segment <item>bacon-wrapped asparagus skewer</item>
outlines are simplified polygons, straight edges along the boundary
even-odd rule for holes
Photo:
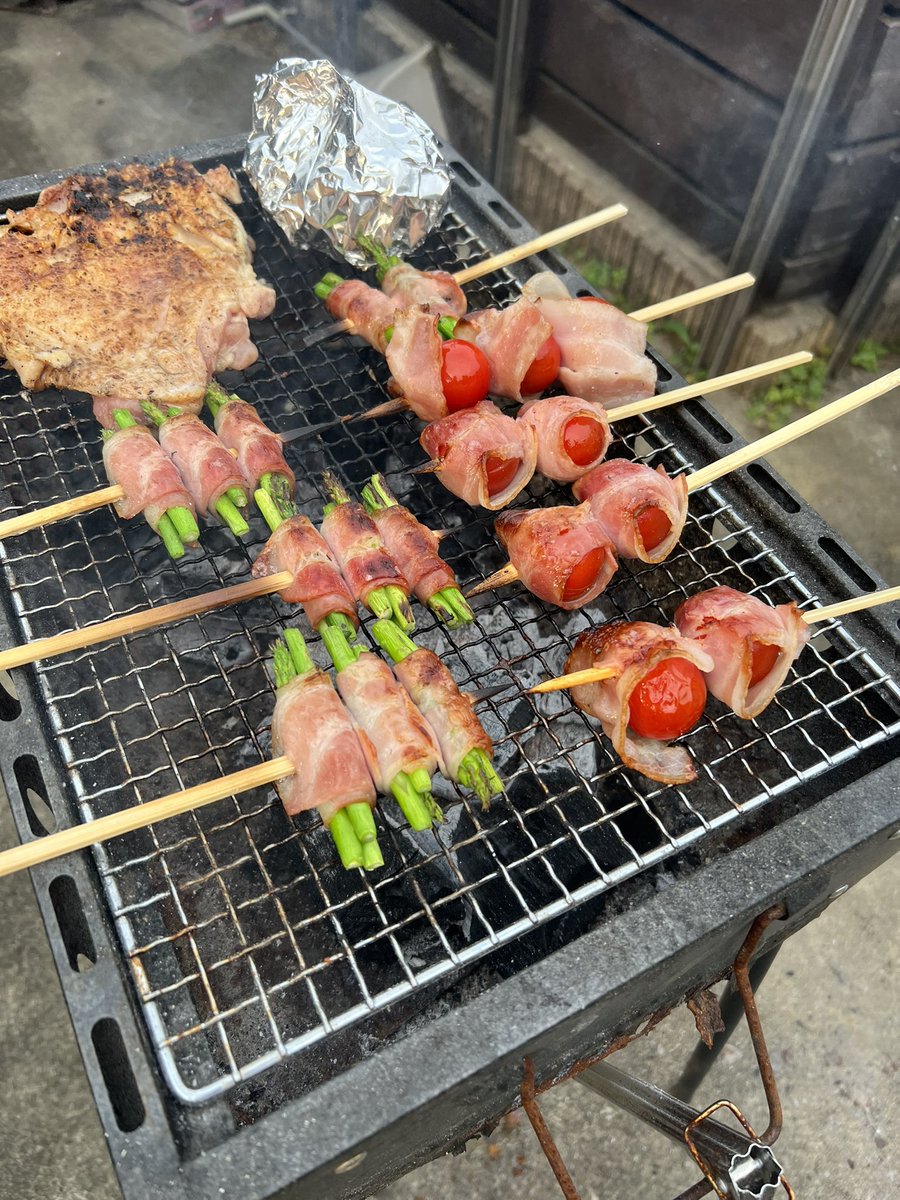
[[[339,629],[322,627],[323,640],[335,667],[338,692],[356,724],[377,789],[384,795],[393,795],[413,829],[424,830],[443,820],[443,814],[431,794],[431,780],[440,760],[440,751],[432,731],[386,662],[361,647],[352,647]]]
[[[275,783],[288,816],[314,808],[318,810],[335,843],[344,868],[364,867],[367,871],[384,865],[372,812],[375,801],[375,790],[366,757],[351,718],[327,674],[316,668],[297,629],[288,629],[274,648],[274,667],[277,698],[272,721],[272,746],[274,756],[285,755],[295,767],[292,775]]]
[[[205,401],[214,419],[216,432],[221,442],[234,455],[251,495],[261,490],[283,517],[294,515],[293,497],[296,477],[284,458],[282,438],[266,426],[252,405],[227,392],[214,380],[208,385]]]
[[[474,620],[474,614],[462,595],[454,571],[439,555],[439,536],[420,523],[408,509],[398,503],[382,474],[374,474],[362,491],[362,498],[388,549],[419,601],[427,606],[451,629]]]
[[[409,602],[410,586],[387,549],[377,527],[362,504],[352,500],[340,481],[330,472],[325,472],[324,485],[330,501],[325,507],[321,533],[331,550],[354,597],[378,617],[390,617],[403,629],[415,629],[415,621]]]
[[[170,556],[175,559],[183,556],[186,545],[196,545],[199,535],[193,501],[173,463],[146,426],[139,425],[127,410],[117,409],[112,413],[117,429],[103,431],[103,459],[106,472],[111,484],[119,485],[123,497],[115,503],[117,514],[126,519],[142,512],[148,523],[160,536]]]
[[[238,537],[247,533],[250,529],[240,510],[248,505],[248,497],[244,484],[244,478],[234,459],[216,436],[196,415],[171,407],[165,412],[150,401],[142,401],[141,407],[146,416],[158,426],[160,444],[173,461],[193,499],[197,512],[217,517]]]
[[[475,712],[471,698],[462,693],[447,668],[431,650],[419,647],[391,621],[379,620],[372,627],[373,637],[395,662],[395,672],[416,706],[435,734],[443,762],[442,771],[449,779],[476,792],[484,809],[489,807],[491,796],[502,793],[503,786],[491,763],[493,745]]]

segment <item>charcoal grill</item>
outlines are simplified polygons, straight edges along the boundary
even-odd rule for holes
[[[871,570],[765,464],[695,495],[681,548],[663,565],[625,564],[606,593],[585,612],[553,611],[517,586],[478,600],[474,626],[448,634],[421,608],[419,639],[439,652],[463,687],[508,686],[480,707],[508,791],[487,814],[448,785],[438,796],[448,820],[438,831],[413,835],[386,806],[378,816],[386,868],[370,876],[340,870],[327,834],[312,815],[289,821],[271,792],[249,793],[33,871],[34,885],[125,1197],[234,1195],[361,1196],[490,1123],[514,1103],[527,1053],[541,1082],[559,1076],[725,971],[756,913],[781,900],[789,915],[765,940],[766,952],[897,847],[900,807],[893,757],[900,724],[896,605],[819,629],[772,706],[755,722],[741,722],[716,701],[686,742],[700,769],[693,786],[667,789],[622,768],[588,719],[559,694],[534,704],[519,689],[558,671],[576,634],[603,618],[667,620],[687,593],[722,583],[807,607],[879,585]],[[46,833],[41,796],[60,825],[92,818],[254,763],[269,753],[269,645],[295,613],[272,597],[29,667],[0,696],[1,769],[22,839]],[[242,580],[267,533],[260,517],[242,546],[221,529],[204,528],[202,550],[173,565],[150,531],[105,509],[18,537],[0,546],[5,644],[24,641]],[[257,269],[279,292],[274,317],[253,327],[261,359],[244,374],[224,379],[281,430],[355,412],[383,397],[384,362],[347,337],[302,350],[304,334],[327,319],[311,286],[332,264],[319,250],[291,254],[244,180],[242,217],[257,243]],[[332,428],[290,448],[302,512],[319,515],[321,471],[332,467],[357,489],[378,468],[422,521],[453,531],[441,547],[466,585],[502,563],[489,521],[410,468],[422,462],[413,419]],[[8,371],[0,380],[1,517],[99,486],[101,443],[87,401],[49,391],[27,396]],[[413,261],[452,270],[531,235],[531,230],[471,168],[457,159],[450,213]],[[614,450],[674,470],[698,468],[741,441],[704,401],[626,422]],[[472,307],[510,300],[533,263],[467,287]],[[180,150],[200,166],[241,161],[238,140]],[[26,205],[49,179],[25,178],[1,186],[0,201]],[[569,499],[556,485],[537,480],[522,498],[543,504]],[[554,254],[540,260],[578,291],[587,285]],[[664,389],[684,382],[655,354]]]

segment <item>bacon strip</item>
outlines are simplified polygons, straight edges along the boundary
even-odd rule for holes
[[[461,692],[449,671],[431,650],[420,648],[394,666],[395,672],[437,738],[443,760],[442,772],[457,783],[460,764],[469,751],[480,748],[491,756],[493,748],[492,742],[474,711],[473,702]]]
[[[375,790],[364,752],[351,719],[326,673],[317,671],[305,676],[297,676],[278,690],[272,723],[272,756],[286,755],[295,767],[295,774],[275,784],[289,817],[316,807],[327,825],[339,810],[352,803],[362,801],[374,806]]]
[[[521,298],[513,304],[500,309],[489,309],[472,312],[458,322],[453,332],[455,338],[475,343],[483,351],[489,362],[491,370],[490,393],[519,402],[523,399],[521,389],[522,382],[539,351],[554,330],[534,303],[527,299]]]
[[[252,405],[240,400],[230,400],[220,407],[215,417],[215,426],[219,439],[228,450],[236,452],[236,461],[251,491],[256,490],[263,475],[273,473],[287,476],[293,489],[295,475],[284,459],[282,438],[267,428]]]
[[[752,719],[766,708],[784,681],[792,664],[810,638],[810,631],[796,605],[792,603],[773,607],[756,597],[745,594],[726,586],[719,586],[699,593],[682,603],[675,615],[675,623],[683,635],[697,641],[711,657],[714,666],[706,675],[707,689],[741,718]],[[750,686],[754,642],[779,647],[779,654],[772,668],[760,681]]]
[[[448,411],[441,378],[442,358],[442,339],[437,329],[438,318],[420,309],[413,308],[397,312],[394,318],[394,331],[385,351],[386,360],[391,371],[395,386],[392,390],[401,394],[418,417],[425,421],[434,421],[446,416]]]
[[[423,766],[431,775],[438,767],[440,752],[433,732],[387,664],[374,653],[364,653],[336,674],[338,691],[354,720],[362,739],[368,743],[367,754],[378,791],[390,795],[391,785],[399,772],[411,772]]]
[[[705,673],[713,669],[713,660],[698,642],[685,638],[674,628],[666,628],[647,622],[614,622],[579,636],[565,663],[566,673],[598,666],[614,666],[620,671],[617,677],[571,689],[570,695],[578,708],[599,720],[605,733],[624,764],[663,784],[680,784],[696,778],[695,768],[685,748],[638,735],[628,727],[631,694],[643,678],[664,660],[674,657],[687,659]]]
[[[196,517],[193,501],[174,464],[147,428],[143,426],[135,426],[118,430],[103,444],[103,463],[110,482],[123,488],[125,496],[115,504],[116,511],[122,518],[130,518],[142,512],[152,528],[157,530],[160,519],[170,507],[185,507]]]
[[[171,458],[191,495],[198,512],[214,515],[216,503],[230,487],[244,487],[244,478],[234,459],[217,437],[199,418],[190,414],[182,414],[166,420],[159,428],[160,445]]]
[[[606,588],[618,565],[614,551],[603,526],[592,513],[590,503],[577,506],[561,506],[530,510],[517,510],[502,515],[495,520],[495,531],[525,586],[537,597],[567,610],[577,609],[590,602]],[[579,595],[566,600],[565,593],[570,573],[586,556],[597,551],[597,573],[591,585]]]
[[[604,458],[612,438],[605,411],[601,405],[575,397],[562,395],[529,401],[519,411],[518,420],[533,426],[537,441],[537,471],[558,482],[571,482],[584,475]],[[602,430],[603,438],[600,450],[591,462],[581,465],[574,462],[564,447],[567,422],[574,417],[585,417],[595,421]]]
[[[377,527],[362,505],[354,500],[335,506],[322,520],[321,533],[334,555],[353,596],[364,604],[372,590],[391,585],[398,586],[408,595],[410,590],[409,585],[386,548]]]
[[[358,279],[343,280],[325,299],[325,305],[329,313],[339,320],[348,319],[354,324],[353,333],[362,338],[382,354],[387,344],[383,333],[394,321],[395,306],[388,296]]]
[[[433,461],[439,465],[439,476],[444,487],[470,504],[496,510],[505,507],[527,484],[535,473],[537,446],[533,429],[503,414],[490,401],[483,401],[474,407],[456,412],[427,426],[420,436],[420,443]],[[490,455],[519,460],[519,468],[508,486],[493,495],[488,490],[486,461]]]
[[[409,510],[397,503],[373,513],[373,519],[388,550],[409,583],[415,596],[424,604],[438,591],[448,587],[454,587],[458,584],[454,571],[440,556],[438,550],[439,540],[432,530],[421,524]]]
[[[647,398],[656,393],[656,367],[646,355],[646,327],[606,302],[571,297],[558,277],[547,271],[531,278],[522,289],[525,296],[534,301],[551,326],[561,352],[560,381],[569,393],[585,399],[600,402],[609,408]]]
[[[460,317],[466,312],[467,304],[466,297],[452,275],[444,271],[421,271],[406,263],[402,262],[388,269],[381,283],[382,292],[391,299],[396,310],[422,306],[433,316],[446,315]]]
[[[315,629],[330,613],[345,614],[354,624],[358,624],[356,604],[344,580],[337,562],[320,534],[306,516],[297,515],[282,523],[271,536],[253,564],[252,576],[259,578],[285,571],[294,575],[294,582],[279,595],[286,603],[301,603],[311,626]]]
[[[619,555],[651,563],[661,562],[670,554],[680,539],[687,516],[688,497],[686,475],[670,477],[661,465],[655,471],[645,465],[622,459],[612,459],[595,467],[574,484],[573,490],[578,500],[589,500],[597,517],[602,521]],[[646,550],[639,528],[640,514],[649,507],[658,507],[668,518],[671,526],[668,535],[652,550]]]

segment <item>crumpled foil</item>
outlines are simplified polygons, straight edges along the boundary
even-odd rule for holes
[[[425,122],[406,106],[376,94],[340,74],[329,60],[280,59],[270,72],[256,78],[252,129],[243,163],[264,205],[294,245],[304,245],[311,229],[322,230],[341,255],[360,268],[371,264],[372,259],[356,242],[360,234],[370,236],[389,253],[402,254],[416,245],[439,221],[444,212],[451,179],[434,134]]]

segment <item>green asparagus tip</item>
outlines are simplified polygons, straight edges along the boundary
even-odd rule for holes
[[[315,284],[313,289],[316,297],[323,301],[327,300],[334,288],[326,284],[322,281],[320,281]]]
[[[437,323],[437,328],[442,337],[449,340],[453,337],[458,318],[447,315],[440,317]]]
[[[364,651],[364,647],[350,643],[344,632],[337,623],[332,622],[329,618],[340,614],[331,614],[317,625],[317,630],[320,634],[337,672],[340,672],[355,661]]]
[[[273,652],[273,658],[275,682],[276,689],[283,687],[295,677],[296,673],[290,653],[284,641],[280,639],[274,643]]]
[[[350,497],[349,493],[340,480],[331,470],[323,472],[323,487],[333,506],[350,502]]]
[[[474,614],[458,587],[449,587],[434,593],[428,601],[428,605],[449,628],[455,628],[474,620]]]
[[[292,483],[290,477],[278,472],[267,472],[260,478],[259,485],[269,496],[278,511],[284,519],[288,519],[298,513],[294,499]]]
[[[140,401],[140,407],[146,416],[148,416],[152,422],[160,427],[168,418],[168,414],[151,401],[147,400]]]
[[[343,866],[348,870],[362,867],[364,863],[364,857],[363,848],[353,828],[352,822],[345,810],[340,810],[333,817],[328,827],[335,844]]]
[[[432,822],[432,814],[431,807],[414,785],[409,775],[402,771],[397,773],[390,785],[391,790],[408,822],[414,830],[421,831],[431,828]]]
[[[113,417],[118,428],[123,429],[135,427],[137,423],[132,413],[127,410],[121,409],[116,409],[113,413]]]
[[[489,757],[483,749],[477,748],[468,752],[461,761],[458,770],[458,780],[463,786],[475,791],[481,802],[483,812],[489,808],[491,796],[503,793],[503,784],[493,767]]]
[[[363,867],[367,872],[384,866],[384,859],[377,841],[371,841],[363,844]]]
[[[272,533],[282,524],[284,519],[268,492],[259,487],[254,493],[254,499],[262,515],[266,521]]]
[[[240,399],[236,395],[227,393],[217,381],[211,380],[207,386],[205,397],[205,401],[213,416],[216,416],[221,408],[228,403]]]
[[[101,430],[101,438],[104,442],[109,440],[118,430],[108,429],[105,428]]]
[[[305,675],[315,670],[315,665],[309,654],[308,649],[302,635],[298,629],[291,627],[284,630],[284,641],[294,666],[295,673],[299,675]]]
[[[227,495],[223,495],[216,503],[215,510],[222,521],[237,538],[249,532],[249,526],[244,518]]]
[[[199,541],[200,532],[194,515],[189,508],[181,506],[169,508],[166,514],[170,519],[182,542],[186,545],[194,545]]]
[[[371,631],[379,645],[395,662],[400,662],[417,650],[416,643],[391,620],[380,619],[373,624]]]
[[[371,807],[364,801],[349,804],[345,809],[350,819],[355,833],[361,844],[377,841],[377,832]]]
[[[390,489],[384,476],[377,472],[371,477],[371,481],[362,490],[362,499],[370,515],[399,504]]]
[[[248,502],[248,497],[246,492],[242,487],[234,486],[227,489],[226,494],[227,496],[237,508],[243,508],[247,506]]]
[[[394,621],[403,632],[414,630],[416,625],[415,620],[409,601],[408,595],[399,586],[389,585],[386,589]]]
[[[159,519],[156,530],[162,540],[169,555],[174,559],[180,559],[185,553],[183,544],[171,520],[167,515],[163,514]]]

